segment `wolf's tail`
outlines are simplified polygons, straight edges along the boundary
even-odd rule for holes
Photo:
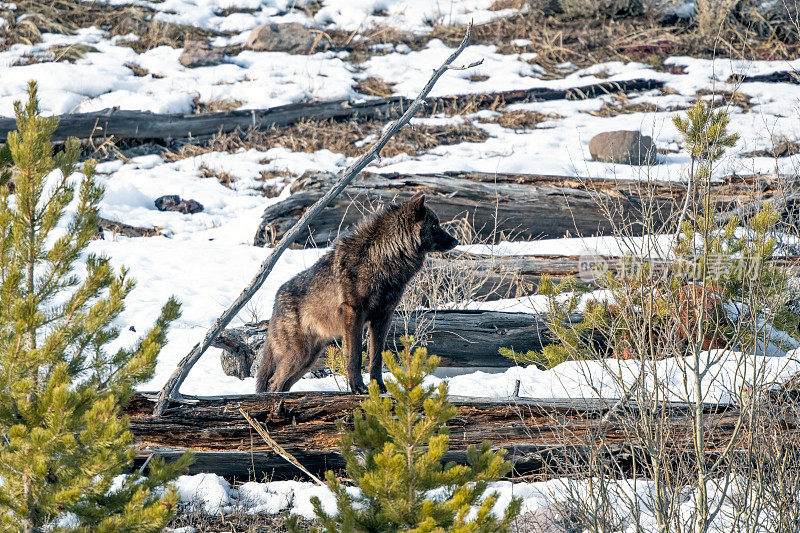
[[[256,374],[256,392],[259,393],[267,392],[269,381],[275,371],[275,365],[269,340],[267,340],[264,345],[261,355],[261,359]]]

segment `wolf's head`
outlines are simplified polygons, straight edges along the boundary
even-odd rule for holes
[[[440,252],[447,251],[458,245],[458,241],[443,229],[436,214],[424,204],[425,197],[421,192],[414,197],[403,205],[402,207],[410,212],[414,221],[414,232],[418,232],[421,249],[422,252]]]

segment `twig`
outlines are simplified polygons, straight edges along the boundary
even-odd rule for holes
[[[181,361],[160,392],[153,414],[160,417],[168,406],[170,401],[176,394],[192,367],[220,333],[260,288],[284,251],[290,246],[316,216],[336,197],[341,193],[360,171],[376,158],[380,157],[380,151],[397,132],[410,121],[424,103],[426,98],[439,78],[450,68],[450,64],[463,52],[471,38],[472,24],[470,24],[460,45],[433,74],[418,96],[399,119],[391,123],[379,140],[365,153],[340,174],[338,181],[289,229],[273,251],[262,264],[257,274],[232,304],[228,307],[207,332],[202,342],[197,344]]]
[[[299,461],[275,441],[271,437],[268,432],[247,413],[243,409],[239,408],[239,411],[248,422],[259,434],[270,447],[278,454],[307,475],[318,485],[325,486],[324,482],[305,468]]]

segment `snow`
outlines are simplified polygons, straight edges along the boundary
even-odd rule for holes
[[[546,481],[528,482],[495,481],[489,484],[484,497],[495,494],[498,498],[491,512],[500,517],[513,498],[522,499],[521,516],[528,515],[544,527],[547,519],[569,518],[571,512],[598,512],[614,526],[614,531],[656,531],[657,521],[654,511],[658,493],[654,482],[641,479],[602,480],[558,478]],[[179,487],[200,485],[215,486],[215,491],[181,493],[181,504],[212,514],[227,513],[237,510],[252,514],[272,514],[283,513],[297,515],[307,519],[315,518],[310,499],[315,496],[319,498],[325,513],[336,515],[335,495],[325,486],[318,486],[310,482],[290,481],[260,483],[248,482],[234,489],[223,479],[210,473],[192,476],[181,476],[176,483]],[[733,476],[720,480],[707,481],[707,500],[712,509],[720,509],[711,526],[712,531],[735,531],[740,529],[732,527],[736,517],[742,514],[742,498],[748,498],[752,483],[742,478]],[[674,492],[675,515],[686,525],[690,524],[697,505],[698,490],[687,486]],[[771,531],[768,511],[761,511],[759,531]],[[360,496],[360,490],[348,486],[347,491],[354,497]],[[430,492],[427,497],[436,497]]]

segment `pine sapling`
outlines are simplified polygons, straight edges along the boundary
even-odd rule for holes
[[[449,447],[448,421],[457,415],[457,408],[447,401],[447,384],[443,382],[437,387],[423,384],[425,378],[433,373],[439,362],[436,356],[428,357],[425,347],[410,351],[410,339],[405,339],[405,348],[397,356],[384,351],[384,359],[394,379],[385,383],[392,397],[382,397],[375,381],[370,384],[368,397],[354,414],[354,430],[344,432],[341,448],[346,461],[347,474],[359,491],[357,495],[329,471],[326,479],[337,500],[337,514],[332,516],[325,513],[318,497],[312,500],[316,513],[326,532],[386,532],[403,531],[426,532],[506,532],[521,509],[521,501],[514,498],[499,518],[491,511],[499,498],[495,492],[484,497],[489,483],[509,473],[512,465],[504,459],[504,452],[492,451],[488,443],[468,448],[466,465],[442,464],[442,460]]]
[[[59,120],[40,116],[35,82],[30,83],[28,104],[15,103],[18,130],[9,134],[7,144],[0,149],[0,405],[0,476],[4,480],[0,498],[0,522],[6,530],[25,531],[57,530],[61,520],[72,516],[71,526],[59,528],[77,531],[161,531],[169,520],[177,497],[174,491],[159,488],[185,468],[191,457],[187,455],[169,465],[157,459],[149,463],[149,475],[118,477],[135,456],[127,420],[120,412],[133,393],[135,386],[152,377],[157,355],[166,342],[167,327],[179,314],[179,303],[170,297],[153,326],[131,349],[107,350],[120,333],[114,321],[123,310],[125,298],[134,287],[125,270],[115,272],[108,258],[86,252],[97,231],[99,203],[104,191],[95,178],[95,161],[85,161],[80,181],[76,172],[81,144],[72,137],[57,154],[50,140]]]

